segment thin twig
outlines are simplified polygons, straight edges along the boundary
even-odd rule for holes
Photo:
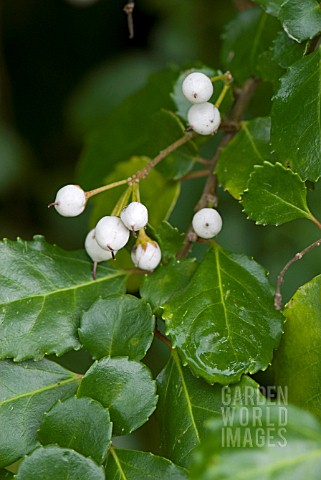
[[[224,134],[214,155],[210,161],[209,175],[205,184],[202,195],[195,208],[195,212],[205,207],[217,205],[216,189],[217,187],[217,178],[214,170],[222,150],[230,141],[235,136],[236,130],[232,131],[229,131]],[[244,84],[242,88],[236,90],[236,98],[234,106],[228,119],[227,120],[228,123],[236,124],[240,122],[254,92],[258,82],[256,79],[250,78]],[[181,249],[177,254],[177,258],[183,258],[189,253],[193,241],[195,241],[195,233],[193,236],[193,228],[190,226],[185,237],[183,245]]]
[[[161,340],[164,343],[171,349],[172,349],[171,343],[169,339],[159,331],[157,327],[156,327],[154,332],[155,336]]]
[[[146,165],[146,166],[131,177],[133,183],[139,183],[139,181],[146,178],[152,169],[166,157],[171,153],[192,139],[197,135],[195,132],[189,132],[184,136],[180,138],[176,141],[163,150]]]
[[[280,290],[281,290],[281,286],[283,282],[284,276],[287,271],[292,264],[299,260],[307,253],[313,249],[321,245],[321,239],[319,239],[308,246],[294,256],[283,268],[278,276],[276,291],[274,299],[274,305],[276,310],[280,310],[282,306],[282,296]]]
[[[210,171],[206,169],[207,170],[199,170],[191,172],[180,178],[180,182],[181,181],[192,179],[201,178],[209,175]]]
[[[133,15],[132,15],[135,5],[135,3],[133,2],[128,2],[123,9],[124,11],[127,15],[128,28],[129,34],[129,39],[132,39],[134,36],[134,28]]]

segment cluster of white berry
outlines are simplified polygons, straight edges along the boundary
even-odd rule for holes
[[[217,107],[208,101],[211,97],[213,93],[213,85],[210,78],[201,72],[193,72],[184,79],[182,86],[182,90],[185,97],[193,104],[190,108],[187,115],[190,127],[197,133],[203,135],[207,135],[215,133],[219,128],[221,121],[220,113]]]
[[[157,267],[161,260],[161,251],[159,245],[147,236],[144,229],[148,222],[148,210],[144,204],[134,201],[122,209],[120,216],[112,215],[102,217],[98,222],[95,228],[90,231],[85,240],[85,248],[87,253],[94,262],[94,269],[93,274],[95,278],[97,263],[115,258],[116,253],[127,244],[131,230],[136,237],[135,231],[139,231],[136,243],[132,250],[131,257],[135,266],[144,270],[152,271]],[[58,213],[66,217],[72,217],[77,216],[83,212],[86,206],[87,200],[86,194],[78,185],[67,185],[58,190],[55,201],[48,206],[54,206]]]

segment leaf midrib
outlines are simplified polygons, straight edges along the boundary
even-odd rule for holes
[[[0,401],[0,407],[4,405],[5,404],[24,398],[38,394],[40,394],[46,391],[49,391],[55,388],[60,388],[60,387],[69,383],[76,382],[80,382],[81,378],[77,375],[74,376],[69,378],[65,380],[60,381],[56,383],[48,385],[44,387],[35,390],[22,393],[15,396],[2,401]]]
[[[65,292],[72,291],[80,289],[85,288],[90,285],[96,285],[99,283],[105,282],[112,279],[123,276],[127,275],[127,272],[121,271],[107,277],[102,277],[93,281],[92,279],[88,282],[83,283],[69,286],[68,287],[60,288],[50,291],[36,294],[15,299],[11,301],[7,302],[0,302],[0,306],[7,306],[13,304],[17,302],[24,301],[36,298],[46,298],[52,295],[59,294]]]

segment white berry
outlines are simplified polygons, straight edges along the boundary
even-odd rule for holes
[[[203,208],[196,213],[193,218],[192,222],[193,228],[196,234],[200,237],[206,239],[212,238],[216,236],[221,230],[222,226],[222,219],[219,213],[215,209],[211,208]]]
[[[132,249],[131,256],[132,260],[135,266],[139,268],[144,270],[153,271],[159,264],[161,260],[161,251],[159,245],[155,242],[147,242],[145,245],[139,244]]]
[[[111,252],[117,251],[124,247],[128,241],[129,237],[129,231],[124,225],[120,218],[116,216],[106,216],[101,218],[98,222],[96,226],[95,233],[97,242],[100,247]]]
[[[195,104],[207,102],[211,97],[213,93],[213,85],[209,77],[204,74],[200,72],[193,72],[186,77],[183,82],[182,86],[182,90],[184,95],[191,103]]]
[[[54,206],[58,213],[63,216],[68,217],[72,217],[80,215],[84,211],[87,201],[85,193],[78,185],[74,185],[70,184],[72,185],[67,185],[58,190],[55,200],[50,206]]]
[[[208,135],[213,133],[217,131],[221,122],[220,111],[212,104],[208,102],[204,103],[192,105],[187,114],[189,124],[196,133],[203,135]]]
[[[95,231],[95,229],[92,229],[87,235],[85,241],[85,249],[90,258],[95,262],[98,262],[110,260],[113,256],[111,252],[104,249],[100,247],[96,240]]]
[[[148,211],[146,207],[142,203],[138,202],[132,202],[123,209],[120,215],[121,220],[128,229],[132,231],[137,231],[145,227],[148,222]]]

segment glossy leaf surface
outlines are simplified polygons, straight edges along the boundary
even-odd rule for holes
[[[307,191],[305,184],[297,174],[278,163],[274,165],[266,162],[261,166],[256,166],[252,174],[248,183],[248,187],[243,196],[242,202],[245,212],[251,220],[255,220],[257,224],[272,224],[276,225],[285,223],[298,218],[307,218],[311,220],[311,214],[307,205],[306,197]]]
[[[130,433],[146,422],[155,409],[157,401],[156,388],[155,382],[152,378],[149,369],[141,363],[120,357],[114,358],[110,358],[106,357],[94,363],[83,378],[78,391],[79,396],[88,396],[93,398],[109,409],[111,419],[113,423],[113,431],[115,435],[122,435]]]
[[[12,357],[16,360],[23,360],[27,358],[39,359],[46,354],[53,353],[60,355],[68,350],[80,348],[77,332],[81,312],[88,307],[100,296],[113,293],[122,293],[125,288],[125,272],[116,270],[108,266],[99,267],[96,281],[93,281],[91,273],[92,263],[84,252],[68,252],[46,243],[43,237],[36,236],[33,241],[27,242],[19,239],[15,242],[8,240],[0,241],[0,256],[2,268],[2,273],[0,281],[0,358]]]
[[[293,170],[299,173],[303,180],[315,181],[321,176],[321,138],[320,134],[321,126],[321,94],[320,90],[321,74],[321,46],[315,52],[306,56],[292,65],[281,79],[281,85],[273,100],[272,114],[271,141],[281,163],[291,166]]]
[[[177,354],[174,350],[169,361],[157,378],[159,397],[159,404],[157,410],[157,416],[161,433],[161,448],[164,455],[180,465],[188,467],[192,460],[193,449],[206,439],[208,431],[205,424],[207,419],[213,417],[221,418],[223,407],[232,403],[239,404],[252,402],[254,404],[264,401],[256,383],[247,376],[243,376],[240,382],[230,387],[222,387],[218,384],[208,385],[204,380],[196,378],[187,367],[183,367]]]
[[[187,472],[184,469],[177,466],[168,460],[162,457],[154,455],[148,452],[129,450],[115,449],[113,448],[112,452],[109,454],[106,466],[106,480],[141,480],[146,478],[153,480],[188,480]]]
[[[135,360],[139,360],[143,358],[150,346],[153,339],[154,327],[155,322],[149,305],[134,296],[126,295],[113,295],[105,299],[97,300],[88,311],[83,314],[81,321],[79,332],[80,340],[88,351],[96,358],[107,356],[115,357],[120,356],[127,356],[131,359]]]
[[[57,446],[49,446],[36,449],[30,456],[26,457],[20,466],[16,479],[19,480],[87,480],[105,480],[103,468],[98,466],[94,461],[89,458],[84,457],[75,451],[68,449],[64,449]]]
[[[262,267],[246,256],[225,251],[212,241],[211,246],[187,286],[175,295],[165,304],[163,317],[166,322],[166,332],[172,339],[173,346],[177,347],[184,364],[188,364],[196,376],[201,376],[210,383],[218,382],[224,384],[238,381],[243,373],[253,373],[268,366],[271,361],[274,348],[278,345],[282,332],[282,315],[275,311],[273,304],[273,292]]]
[[[312,280],[299,288],[287,305],[283,313],[286,317],[285,332],[276,356],[273,366],[277,384],[287,389],[290,402],[313,413],[321,419],[321,408],[320,404],[321,390],[321,385],[319,372],[321,367],[320,351],[321,347],[321,276],[317,276]]]
[[[273,157],[271,153],[270,140],[270,130],[271,122],[269,117],[264,118],[257,118],[251,121],[241,123],[241,129],[237,134],[222,151],[220,155],[216,170],[220,184],[236,199],[240,199],[242,194],[246,188],[251,173],[255,165],[263,164],[264,161],[272,161]]]
[[[17,364],[9,360],[2,360],[0,364],[0,422],[1,426],[0,433],[0,468],[9,465],[39,445],[37,433],[43,414],[50,409],[57,400],[66,398],[74,394],[80,380],[78,376],[56,364],[47,360],[42,360],[38,362],[28,361]]]
[[[87,397],[79,398],[73,396],[63,401],[59,401],[52,407],[50,411],[45,413],[39,431],[39,439],[43,445],[50,444],[54,444],[74,450],[86,457],[90,457],[98,463],[102,462],[108,450],[111,441],[112,425],[110,421],[108,410],[104,408],[101,404]]]

